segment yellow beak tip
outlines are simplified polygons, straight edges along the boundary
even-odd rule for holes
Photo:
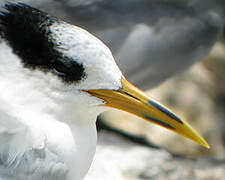
[[[210,149],[211,148],[209,144],[202,138],[196,141],[194,142],[196,142],[202,146],[208,149]]]
[[[208,149],[210,149],[211,148],[209,144],[207,143],[203,144],[204,147]]]

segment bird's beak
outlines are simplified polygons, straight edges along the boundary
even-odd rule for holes
[[[183,121],[176,116],[169,110],[159,103],[154,100],[145,93],[130,83],[126,80],[121,78],[122,88],[118,90],[109,90],[105,89],[91,90],[87,90],[86,92],[103,100],[107,103],[103,105],[125,111],[136,115],[148,121],[161,126],[192,140],[196,142],[205,147],[209,148],[210,147],[204,139],[187,123]]]

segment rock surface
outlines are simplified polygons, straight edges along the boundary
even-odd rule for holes
[[[225,180],[225,161],[220,160],[206,159],[197,158],[195,159],[190,159],[178,156],[173,155],[167,151],[163,149],[151,148],[135,144],[117,135],[106,132],[102,132],[99,136],[97,151],[91,168],[88,175],[86,176],[85,180],[166,180],[164,179],[171,180]]]

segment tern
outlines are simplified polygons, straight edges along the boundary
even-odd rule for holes
[[[0,87],[1,92],[0,101],[0,180],[79,180],[84,178],[91,164],[95,151],[97,138],[96,127],[96,118],[101,112],[113,108],[126,111],[177,133],[209,148],[207,143],[189,124],[183,121],[162,105],[126,80],[115,62],[111,52],[104,43],[85,30],[76,26],[67,23],[42,11],[22,3],[7,3],[1,12],[0,19]]]

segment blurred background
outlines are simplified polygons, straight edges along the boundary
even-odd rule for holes
[[[146,90],[149,94],[172,110],[183,119],[189,122],[208,142],[211,146],[211,149],[206,149],[186,139],[157,126],[157,127],[142,120],[126,113],[117,111],[107,112],[102,115],[101,120],[111,126],[128,133],[136,137],[144,137],[150,142],[166,149],[175,154],[190,157],[208,157],[220,160],[225,160],[225,35],[224,31],[225,19],[225,0],[21,0],[20,2],[24,2],[47,11],[56,16],[61,18],[70,23],[83,27],[104,41],[111,49],[119,66],[127,79],[142,89]],[[0,5],[3,5],[6,1],[0,0]],[[7,0],[7,2],[19,2],[13,0]],[[223,176],[216,179],[225,179]],[[225,175],[225,169],[222,174]]]

